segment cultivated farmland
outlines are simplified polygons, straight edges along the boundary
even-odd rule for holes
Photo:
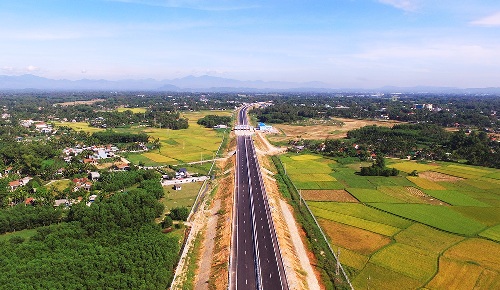
[[[440,162],[428,164],[399,160],[388,160],[388,166],[400,169],[402,173],[397,177],[368,177],[355,174],[361,163],[343,164],[312,154],[287,154],[280,157],[285,163],[292,182],[300,189],[311,188],[315,190],[302,190],[302,194],[328,237],[334,251],[340,250],[340,260],[344,266],[348,267],[353,285],[357,289],[498,289],[500,285],[500,259],[494,253],[500,253],[500,170]],[[330,181],[341,188],[337,190],[319,190],[319,183],[324,181],[316,180],[314,174],[325,174],[334,177],[337,181]],[[418,170],[419,176],[407,176],[414,170]],[[346,193],[352,198],[345,198]]]

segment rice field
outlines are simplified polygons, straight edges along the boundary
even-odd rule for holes
[[[463,290],[476,289],[475,287],[484,269],[476,264],[449,259],[442,256],[439,260],[439,270],[435,277],[425,286],[429,289],[452,289]],[[477,288],[480,289],[495,289],[493,288]]]
[[[443,190],[446,188],[441,185],[437,183],[427,179],[419,177],[408,176],[407,179],[413,183],[417,186],[423,189],[436,190]]]
[[[453,206],[452,209],[466,217],[473,219],[487,226],[493,226],[500,223],[500,212],[499,207],[484,207],[462,206]]]
[[[68,127],[78,132],[81,131],[91,133],[98,132],[106,130],[102,128],[90,127],[88,123],[84,122],[54,122],[55,127],[61,127],[63,126]]]
[[[401,229],[389,225],[371,221],[348,215],[330,211],[315,207],[311,206],[311,210],[316,217],[319,217],[324,219],[341,223],[362,229],[375,233],[387,236],[392,236],[400,231]]]
[[[157,153],[151,152],[145,152],[147,153],[142,153],[142,157],[143,156],[153,161],[153,162],[160,163],[175,162],[176,160],[167,156],[162,155]]]
[[[418,289],[422,284],[422,282],[418,280],[392,270],[369,262],[363,270],[358,273],[352,281],[354,289],[373,289],[396,290],[403,290]]]
[[[117,112],[133,111],[131,112],[135,114],[141,113],[145,113],[147,110],[147,109],[142,107],[136,108],[131,108],[119,107],[121,108],[117,108]]]
[[[394,238],[395,238],[396,242],[431,252],[439,253],[445,250],[460,241],[464,240],[464,238],[456,235],[437,230],[428,226],[414,222],[411,226],[397,234]]]
[[[404,201],[403,200],[393,197],[375,189],[353,188],[347,188],[346,190],[355,197],[362,202],[367,203],[377,202],[386,203],[401,203]]]
[[[497,225],[492,227],[491,227],[480,233],[479,235],[495,241],[500,242],[500,224]]]
[[[471,206],[484,207],[488,207],[489,205],[483,202],[477,200],[473,198],[466,194],[453,190],[424,190],[426,194],[443,201],[451,205],[458,206]]]
[[[358,200],[356,199],[345,190],[302,190],[301,193],[302,197],[306,200],[313,201],[327,201],[348,202],[358,202]]]
[[[409,161],[405,162],[390,164],[386,165],[391,168],[395,168],[401,171],[408,173],[410,173],[415,170],[418,172],[428,171],[433,170],[439,167],[439,165],[434,165],[418,163],[414,161]]]
[[[423,204],[397,204],[373,203],[371,205],[380,209],[411,220],[453,233],[461,234],[463,235],[472,236],[483,230],[486,226],[472,219],[467,218],[448,207]]]
[[[342,214],[359,218],[365,220],[379,223],[392,226],[398,228],[403,229],[409,227],[412,223],[412,222],[401,218],[361,204],[330,202],[307,202],[312,207],[323,209],[328,211]]]
[[[340,261],[353,270],[351,281],[356,289],[498,289],[500,285],[500,259],[494,253],[500,253],[500,174],[498,170],[450,163],[422,164],[409,161],[388,160],[388,166],[397,168],[404,172],[419,171],[420,177],[407,176],[403,173],[397,177],[368,177],[355,174],[359,169],[359,164],[348,164],[336,163],[329,159],[320,159],[317,155],[309,154],[303,157],[296,155],[288,159],[287,170],[297,188],[312,188],[302,192],[309,206],[330,240],[333,250],[341,250]],[[327,181],[316,181],[312,174],[325,174],[336,178],[331,183],[342,188],[335,191],[321,191],[318,183]],[[347,193],[359,202],[354,202],[333,196],[334,192]],[[310,176],[308,180],[302,175]]]
[[[472,238],[464,241],[452,247],[445,252],[443,256],[449,258],[462,261],[474,261],[474,263],[482,267],[490,269],[496,271],[500,271],[500,259],[498,253],[500,253],[500,244],[492,241],[481,239],[476,238]]]
[[[324,219],[320,219],[319,223],[325,231],[327,235],[331,237],[331,242],[335,245],[345,248],[366,258],[366,263],[367,257],[390,243],[391,239],[385,236],[361,229]]]
[[[386,247],[379,251],[371,257],[370,262],[417,280],[423,283],[430,279],[437,270],[437,264],[434,262],[438,259],[438,254],[414,247],[399,243],[395,243],[387,247]]]

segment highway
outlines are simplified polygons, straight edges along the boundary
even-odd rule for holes
[[[229,289],[256,289],[269,290],[284,289],[288,290],[288,286],[270,210],[252,138],[248,135],[237,136],[236,165],[236,186],[234,202],[234,213],[231,258],[231,264],[229,276]],[[243,108],[238,114],[238,124],[243,125],[248,125],[246,115],[247,108]]]

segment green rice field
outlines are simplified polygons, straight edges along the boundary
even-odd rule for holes
[[[333,249],[340,250],[340,262],[349,269],[351,281],[355,289],[497,289],[500,284],[500,261],[495,253],[500,253],[500,170],[442,162],[427,164],[403,160],[388,160],[388,166],[399,169],[402,173],[397,177],[369,177],[357,175],[360,163],[342,164],[334,160],[311,154],[285,154],[280,157],[286,164],[289,177],[298,189],[320,189],[319,183],[324,174],[334,177],[336,189],[343,189],[357,199],[359,203],[346,200],[306,201],[328,237]],[[407,176],[414,170],[421,174],[417,177]]]

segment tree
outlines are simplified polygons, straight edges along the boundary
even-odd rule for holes
[[[179,220],[186,221],[189,215],[189,210],[185,207],[174,207],[176,208],[172,208],[169,215],[174,220]]]

